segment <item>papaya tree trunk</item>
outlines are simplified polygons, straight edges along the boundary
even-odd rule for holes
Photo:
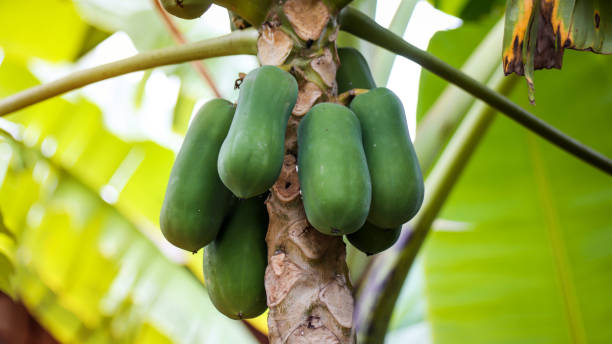
[[[335,45],[338,28],[335,12],[321,0],[287,0],[276,2],[261,27],[258,43],[258,57],[262,65],[275,65],[289,71],[296,77],[299,87],[299,96],[287,128],[285,145],[286,153],[281,174],[272,188],[267,203],[270,221],[266,239],[268,247],[268,263],[265,278],[268,305],[270,309],[268,321],[270,343],[355,343],[352,329],[353,315],[353,302],[352,289],[345,260],[345,246],[341,237],[328,236],[320,233],[308,223],[300,196],[300,184],[297,171],[297,128],[300,120],[315,103],[326,101],[334,101],[337,94],[335,75],[339,63]]]

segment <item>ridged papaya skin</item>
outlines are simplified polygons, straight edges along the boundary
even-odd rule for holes
[[[360,124],[357,118],[349,108],[331,103],[322,103],[313,107],[302,120],[298,129],[298,172],[304,206],[308,221],[320,232],[330,235],[341,235],[355,232],[364,224],[370,207],[371,187],[367,163],[362,144]]]
[[[266,311],[266,294],[264,284],[264,277],[267,260],[267,250],[265,240],[268,223],[268,216],[266,207],[264,203],[265,198],[257,197],[240,201],[215,240],[204,248],[203,269],[206,287],[210,298],[217,309],[226,316],[233,319],[243,319],[256,317]]]
[[[397,240],[401,232],[401,226],[389,229],[381,228],[370,223],[367,220],[363,227],[356,232],[346,236],[351,245],[368,255],[372,255],[377,254],[391,247]]]
[[[377,88],[355,97],[349,106],[360,120],[363,136],[364,148],[368,163],[372,185],[372,201],[368,221],[377,226],[384,228],[394,228],[410,220],[419,210],[423,200],[424,192],[423,178],[418,160],[408,132],[404,110],[401,101],[393,92],[385,88]]]
[[[235,109],[234,104],[222,99],[215,99],[204,104],[195,116],[190,125],[180,150],[173,165],[160,214],[160,227],[165,238],[174,245],[188,251],[195,252],[213,240],[216,236],[224,219],[232,206],[233,198],[232,194],[222,183],[217,172],[217,160],[220,147],[229,129]]]
[[[340,62],[340,66],[337,71],[336,78],[338,86],[338,93],[342,93],[356,88],[365,89],[371,89],[376,88],[376,85],[367,62],[361,53],[357,49],[350,47],[338,48],[338,54]]]
[[[291,74],[273,66],[263,66],[252,71],[246,76],[241,85],[236,112],[228,134],[222,145],[218,160],[218,171],[222,181],[237,197],[244,199],[252,197],[263,193],[270,188],[279,176],[284,157],[284,142],[287,123],[297,99],[298,89],[297,82]]]
[[[175,16],[184,19],[194,19],[198,18],[204,14],[212,4],[213,0],[161,0],[162,5],[166,11]]]

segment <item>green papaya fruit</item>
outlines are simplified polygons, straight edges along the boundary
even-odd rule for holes
[[[278,177],[284,160],[284,142],[287,123],[297,99],[298,89],[297,82],[291,74],[273,66],[263,66],[248,73],[241,84],[236,112],[228,134],[221,147],[218,160],[218,171],[222,181],[237,197],[245,199],[263,193],[271,187]]]
[[[238,30],[243,30],[252,26],[250,23],[249,23],[243,18],[233,12],[228,10],[229,21],[230,23],[230,28],[232,32]]]
[[[213,3],[226,9],[245,19],[248,23],[257,28],[261,26],[266,19],[269,11],[274,4],[278,3],[278,1],[268,0],[214,0]]]
[[[211,301],[220,312],[232,319],[242,319],[255,317],[263,313],[266,309],[266,294],[264,284],[264,275],[267,262],[267,251],[265,239],[268,223],[268,217],[266,207],[264,203],[265,198],[256,197],[246,200],[240,200],[235,210],[224,225],[217,238],[204,249],[203,269],[206,287]]]
[[[298,129],[298,171],[304,207],[308,220],[316,229],[325,234],[334,235],[348,234],[356,231],[364,224],[370,207],[371,193],[370,177],[362,142],[362,136],[359,121],[349,108],[331,103],[322,103],[313,107],[302,120]]]
[[[376,85],[367,62],[363,55],[356,49],[351,47],[344,47],[342,48],[338,48],[338,54],[340,62],[340,66],[337,71],[336,78],[338,89],[338,93],[342,93],[356,88],[365,89],[371,89],[376,88]]]
[[[177,247],[190,251],[195,252],[213,240],[216,236],[224,219],[232,206],[233,198],[232,194],[223,184],[218,175],[216,165],[220,147],[229,129],[235,109],[234,104],[222,99],[214,99],[203,105],[196,114],[190,125],[180,150],[173,165],[160,215],[160,226],[163,234],[167,240]]]
[[[162,5],[166,11],[175,16],[184,19],[193,19],[198,18],[204,14],[212,4],[213,0],[161,0]]]
[[[349,242],[355,247],[368,255],[371,255],[379,253],[391,247],[397,240],[401,232],[401,226],[389,229],[381,228],[372,224],[367,220],[363,227],[356,232],[346,236]]]
[[[408,132],[404,110],[401,101],[393,92],[385,88],[377,88],[356,97],[351,103],[350,107],[359,119],[363,135],[363,142],[369,168],[372,186],[372,201],[368,221],[377,226],[384,228],[394,228],[410,220],[418,211],[423,201],[424,191],[423,179],[418,160]]]

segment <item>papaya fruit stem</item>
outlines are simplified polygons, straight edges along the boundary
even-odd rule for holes
[[[342,93],[338,95],[334,101],[335,102],[343,105],[348,106],[353,98],[361,94],[367,93],[370,90],[366,89],[362,89],[356,88],[357,89],[352,89]]]
[[[141,53],[128,58],[75,72],[54,81],[32,87],[0,100],[0,117],[34,104],[93,83],[129,73],[162,66],[215,57],[249,54],[247,55],[256,55],[256,43],[258,35],[257,31],[253,29],[246,29],[215,38],[187,44],[180,46],[174,46]]]

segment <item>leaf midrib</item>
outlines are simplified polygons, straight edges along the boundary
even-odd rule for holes
[[[573,282],[573,276],[569,262],[568,252],[560,225],[559,214],[555,206],[548,179],[546,168],[541,155],[536,137],[532,134],[528,133],[527,138],[530,156],[534,169],[534,174],[539,201],[542,206],[544,219],[546,230],[550,245],[556,277],[560,290],[565,313],[568,324],[568,331],[572,343],[579,344],[587,343],[585,330],[576,292]]]

